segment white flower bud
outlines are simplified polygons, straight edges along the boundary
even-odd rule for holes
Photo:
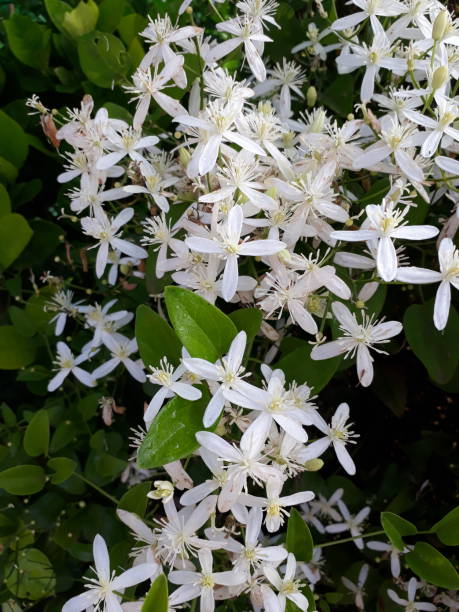
[[[147,495],[148,498],[158,500],[162,499],[164,503],[165,502],[169,501],[172,497],[174,493],[174,485],[169,481],[154,481],[155,490],[150,491]]]
[[[315,104],[317,100],[317,91],[315,87],[314,86],[310,86],[307,91],[306,98],[307,96],[307,103],[309,107],[313,107]]]
[[[432,30],[432,39],[435,41],[440,41],[444,36],[446,32],[448,26],[449,20],[449,13],[445,10],[441,10],[435,19]]]

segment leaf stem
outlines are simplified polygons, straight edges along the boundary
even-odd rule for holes
[[[80,479],[88,485],[97,491],[108,499],[117,506],[119,504],[119,500],[113,496],[108,493],[103,489],[87,478],[81,474],[77,472],[74,472],[74,475]]]

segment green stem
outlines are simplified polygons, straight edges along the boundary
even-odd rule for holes
[[[97,491],[108,499],[117,506],[119,504],[119,500],[114,497],[101,488],[93,482],[81,474],[77,472],[74,472],[74,475],[80,479],[88,485]]]
[[[336,545],[353,541],[360,538],[366,538],[374,536],[383,535],[387,536],[385,530],[380,530],[371,532],[357,536],[351,537],[346,538],[330,542],[327,542],[323,544],[318,544],[314,546],[318,548],[322,548]],[[430,530],[426,530],[422,531],[417,531],[417,533],[412,535],[418,535],[429,534],[433,532]]]

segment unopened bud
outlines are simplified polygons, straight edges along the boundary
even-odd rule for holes
[[[449,75],[448,66],[439,66],[435,71],[432,78],[432,87],[433,91],[436,91],[442,87],[447,80]]]
[[[128,264],[121,264],[120,266],[120,270],[122,274],[126,276],[129,273],[130,267]]]
[[[353,224],[353,220],[354,219],[350,218],[346,220],[344,225],[347,227],[351,227]]]
[[[183,166],[187,166],[188,163],[191,157],[190,153],[189,152],[186,148],[180,148],[179,151],[179,157],[180,161]]]
[[[315,458],[315,459],[308,460],[304,465],[305,470],[311,472],[319,471],[323,466],[324,464],[323,460],[319,458]]]
[[[445,34],[448,27],[449,19],[449,13],[445,10],[441,10],[435,19],[432,29],[432,38],[434,41],[438,41],[442,40]]]
[[[306,97],[307,99],[307,103],[309,107],[313,107],[315,104],[317,100],[317,91],[315,87],[314,86],[310,86],[307,91]]]
[[[175,131],[174,134],[174,138],[178,139],[182,137],[182,132],[179,131]]]
[[[291,260],[291,253],[286,249],[282,249],[278,254],[278,256],[281,262],[285,264],[289,263]]]
[[[186,13],[191,15],[193,12],[193,8],[190,6],[186,8],[185,11]]]
[[[154,481],[154,485],[155,489],[146,494],[148,498],[158,500],[162,499],[164,503],[168,501],[172,498],[174,491],[174,485],[169,481]]]
[[[353,113],[349,113],[347,116],[347,120],[349,121],[353,121],[355,119],[355,115]]]

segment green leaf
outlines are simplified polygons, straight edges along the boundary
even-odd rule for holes
[[[81,37],[78,42],[78,51],[81,67],[84,73],[91,82],[103,88],[111,88],[114,83],[127,73],[130,66],[130,62],[125,47],[120,39],[109,33],[100,32],[94,31]]]
[[[170,286],[165,288],[165,299],[169,317],[179,338],[192,357],[198,357],[213,362],[226,353],[237,331],[236,327],[229,317],[200,296],[188,290]]]
[[[11,203],[9,195],[6,189],[3,184],[0,183],[0,217],[2,217],[10,213],[11,211]]]
[[[78,38],[94,30],[96,26],[99,16],[99,8],[93,0],[80,0],[79,4],[72,10],[64,14],[62,24],[64,31],[74,38]]]
[[[60,484],[64,482],[70,478],[75,471],[77,464],[75,461],[67,457],[56,457],[51,459],[47,462],[47,466],[54,472],[50,477],[51,483],[56,484]]]
[[[459,505],[447,514],[432,527],[431,531],[436,533],[437,536],[442,543],[451,546],[459,545]]]
[[[41,409],[34,414],[25,431],[23,443],[24,449],[29,456],[34,457],[42,455],[47,455],[48,451],[50,432],[50,428],[48,411],[45,409]]]
[[[19,334],[27,338],[33,337],[37,331],[36,327],[34,323],[28,316],[25,310],[16,306],[10,306],[8,309],[8,314],[15,329]]]
[[[19,555],[12,555],[5,578],[5,582],[8,589],[15,597],[37,600],[53,595],[56,582],[54,571],[52,566],[47,556],[39,550],[34,548],[29,548],[21,551]]]
[[[165,575],[161,573],[152,584],[146,596],[140,612],[168,612],[168,583]]]
[[[448,589],[459,589],[459,575],[451,563],[441,553],[428,543],[418,541],[415,545],[414,550],[409,552],[405,557],[406,565],[423,580],[431,584]]]
[[[28,17],[15,12],[8,20],[4,21],[4,26],[7,34],[8,44],[14,56],[22,63],[32,68],[39,70],[45,70],[48,64],[51,46],[50,44],[51,34],[51,30]]]
[[[355,74],[343,74],[336,77],[320,96],[320,102],[342,117],[344,117],[353,112],[353,98],[349,95],[343,95],[344,92],[354,91]]]
[[[125,510],[136,514],[141,517],[144,516],[147,506],[148,501],[147,494],[151,488],[151,483],[147,481],[138,484],[130,488],[121,498],[118,505],[118,509]]]
[[[126,0],[102,0],[99,6],[99,19],[97,23],[97,26],[100,31],[113,32],[118,25],[123,16],[126,3]]]
[[[278,361],[275,366],[284,371],[288,382],[296,381],[299,385],[305,383],[313,389],[314,393],[320,392],[327,384],[331,379],[336,371],[341,361],[341,357],[337,357],[321,361],[311,359],[310,355],[312,347],[307,341],[301,341],[301,346],[292,351]]]
[[[0,177],[2,177],[9,183],[14,183],[18,175],[18,171],[16,167],[9,161],[2,156],[0,156]],[[2,147],[2,143],[0,139],[0,148]]]
[[[291,508],[288,522],[286,540],[286,547],[288,551],[294,554],[297,561],[309,562],[312,558],[313,550],[313,540],[309,529],[307,525],[296,508]]]
[[[20,125],[3,111],[0,110],[0,132],[3,136],[0,140],[0,156],[18,168],[22,166],[28,154],[28,143],[26,134]]]
[[[402,536],[414,535],[417,533],[417,529],[414,524],[391,512],[382,512],[380,517],[381,524],[392,545],[401,551],[406,547],[402,539]]]
[[[62,242],[60,238],[64,236],[64,231],[56,224],[44,219],[32,219],[30,222],[30,228],[34,232],[26,250],[19,257],[15,265],[22,269],[26,267],[35,267],[39,266],[49,257],[53,255]]]
[[[145,365],[158,367],[160,361],[163,357],[167,357],[168,361],[174,365],[178,365],[180,360],[181,352],[181,344],[174,331],[164,319],[150,308],[144,305],[140,305],[136,310],[135,333],[141,358]]]
[[[136,13],[132,13],[123,17],[118,25],[118,31],[124,43],[128,45],[137,37],[138,33],[146,27],[148,22],[147,18],[142,15]]]
[[[32,237],[33,231],[24,217],[17,213],[11,213],[1,218],[0,229],[0,264],[4,269],[10,266],[22,252]]]
[[[245,331],[247,335],[247,343],[245,351],[245,358],[247,359],[250,355],[253,342],[258,332],[259,332],[262,321],[262,312],[256,308],[241,308],[231,313],[229,317],[235,325],[238,331]]]
[[[42,467],[35,465],[17,465],[9,468],[0,472],[0,487],[12,495],[30,495],[38,492],[43,488],[46,481],[46,474]]]
[[[403,324],[406,337],[410,347],[426,368],[431,378],[443,385],[452,378],[459,363],[459,352],[457,348],[459,344],[459,316],[455,308],[451,305],[448,323],[443,333],[435,329],[433,322],[433,300],[422,304],[414,304],[407,308],[403,320]]]
[[[196,401],[189,401],[176,396],[162,408],[152,423],[139,450],[137,459],[139,467],[148,469],[160,466],[188,456],[199,447],[195,437],[196,433],[205,429],[202,423],[204,412],[210,399],[209,394],[204,387],[200,387],[202,394],[202,398]]]
[[[66,13],[72,11],[72,6],[69,4],[61,0],[45,0],[45,6],[51,21],[54,25],[59,31],[64,32],[63,24],[64,18]]]
[[[0,326],[0,370],[15,370],[27,366],[34,360],[35,352],[35,348],[28,339],[18,333],[13,326]]]

